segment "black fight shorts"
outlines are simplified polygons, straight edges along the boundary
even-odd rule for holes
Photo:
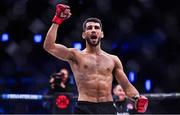
[[[113,102],[97,102],[99,103],[94,102],[80,101],[78,101],[74,111],[75,114],[117,114],[116,110],[113,104]]]

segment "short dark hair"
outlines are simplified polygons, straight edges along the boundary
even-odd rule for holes
[[[83,26],[83,31],[85,31],[86,25],[86,23],[91,22],[99,23],[102,30],[102,24],[100,19],[91,17],[92,18],[88,18],[84,21]]]

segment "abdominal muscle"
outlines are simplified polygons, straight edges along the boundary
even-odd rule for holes
[[[77,84],[78,90],[79,92],[78,101],[82,101],[95,102],[102,102],[113,101],[111,92],[112,84],[112,76],[97,75],[95,74],[93,75],[79,75],[76,77],[75,77]]]

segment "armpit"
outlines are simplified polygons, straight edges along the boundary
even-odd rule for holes
[[[71,53],[73,54],[68,57],[68,61],[72,62],[73,63],[78,64],[78,62],[76,58],[76,52],[78,52],[74,49],[71,49]]]
[[[73,57],[69,57],[68,61],[69,61],[73,63],[78,64],[78,62],[75,57],[71,56]]]

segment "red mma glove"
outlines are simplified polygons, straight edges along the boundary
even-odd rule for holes
[[[135,107],[137,110],[137,112],[142,113],[144,113],[146,110],[148,106],[148,98],[147,98],[144,96],[138,96],[140,97],[135,97]]]
[[[56,13],[53,19],[52,18],[52,22],[57,24],[60,25],[64,20],[69,18],[71,15],[70,11],[70,7],[66,5],[62,4],[57,4],[56,7]]]

